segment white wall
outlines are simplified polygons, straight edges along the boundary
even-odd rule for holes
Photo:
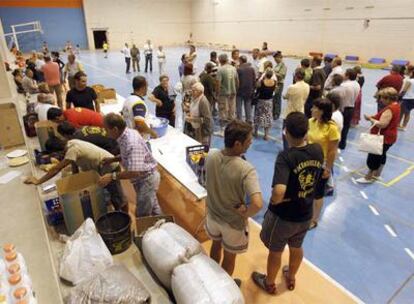
[[[147,39],[151,39],[155,45],[167,45],[182,44],[187,40],[191,31],[191,0],[115,0],[85,0],[83,1],[87,32],[89,45],[90,49],[94,49],[93,35],[92,29],[107,29],[109,36],[109,41],[111,49],[120,49],[125,42],[136,43],[138,47],[142,47]]]
[[[414,0],[408,0],[295,0],[193,0],[192,5],[192,30],[195,42],[227,44],[249,49],[260,46],[263,41],[267,41],[270,48],[274,50],[278,49],[293,55],[307,55],[309,51],[320,51],[324,53],[337,53],[341,55],[357,55],[364,59],[368,59],[372,57],[384,57],[389,60],[396,59],[414,59],[414,37],[413,33],[414,23]],[[364,29],[363,22],[366,18],[371,19],[369,27]]]

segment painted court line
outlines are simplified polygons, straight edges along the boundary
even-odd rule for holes
[[[305,258],[302,260],[325,279],[330,282],[336,287],[343,292],[358,304],[364,304],[364,302],[359,298],[351,292],[348,290],[334,279],[327,274],[307,259]],[[249,217],[249,222],[255,225],[261,229],[262,225],[257,222],[253,219]]]
[[[351,177],[351,180],[353,184],[357,185],[357,183],[354,177]]]
[[[389,233],[392,237],[397,237],[397,235],[395,231],[387,224],[384,225],[385,228]]]
[[[411,258],[412,259],[414,260],[414,253],[408,248],[404,248],[404,249],[406,252]]]
[[[379,212],[378,211],[374,206],[370,204],[371,205],[368,205],[370,209],[374,215],[379,216]]]
[[[364,191],[360,190],[360,193],[363,198],[367,200],[368,200],[368,197]]]
[[[400,161],[407,163],[411,165],[414,165],[414,161],[409,160],[395,155],[393,154],[387,153],[387,157],[393,158]],[[348,141],[346,142],[354,146],[358,146],[360,144],[350,141]]]

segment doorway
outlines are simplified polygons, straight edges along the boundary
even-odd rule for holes
[[[95,30],[94,29],[93,34],[95,49],[101,49],[103,48],[103,44],[107,39],[107,31],[105,30]]]

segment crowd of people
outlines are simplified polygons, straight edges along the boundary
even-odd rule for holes
[[[284,89],[288,70],[281,51],[270,53],[266,42],[261,49],[252,49],[251,58],[233,47],[230,57],[225,53],[212,52],[201,74],[195,71],[197,56],[196,47],[191,45],[188,53],[182,55],[179,67],[180,83],[172,87],[165,72],[166,55],[160,45],[157,54],[161,83],[149,93],[147,79],[142,76],[135,76],[132,81],[133,92],[125,101],[121,114],[102,115],[95,91],[87,85],[87,76],[74,54],[70,53],[66,64],[61,61],[58,53],[34,54],[26,61],[24,76],[21,68],[14,70],[13,74],[18,90],[27,94],[38,94],[38,117],[59,123],[58,131],[64,138],[51,137],[46,144],[48,151],[62,153],[62,162],[40,178],[30,177],[25,182],[37,185],[45,182],[69,165],[82,170],[95,170],[102,176],[98,183],[107,190],[114,209],[128,211],[128,206],[120,184],[121,179],[130,179],[137,193],[135,216],[157,215],[162,212],[156,195],[160,182],[157,164],[146,142],[147,137],[158,137],[147,122],[148,113],[145,96],[156,105],[156,116],[166,118],[174,127],[176,119],[176,97],[178,92],[182,98],[184,132],[201,143],[210,146],[217,119],[217,136],[224,136],[224,149],[210,151],[206,163],[207,214],[205,228],[213,243],[210,254],[229,274],[233,275],[237,254],[247,251],[249,238],[247,220],[262,209],[263,199],[256,170],[243,156],[263,128],[263,140],[271,140],[270,131],[275,120],[283,118],[283,148],[279,153],[275,163],[271,197],[260,236],[269,251],[266,274],[254,272],[251,277],[259,287],[271,294],[277,293],[275,279],[281,267],[281,256],[285,246],[289,246],[289,265],[282,268],[282,272],[289,290],[295,289],[295,277],[303,258],[302,244],[308,230],[316,228],[321,215],[324,197],[332,192],[334,187],[333,173],[336,156],[346,150],[349,129],[360,122],[364,77],[359,66],[343,70],[341,58],[304,58],[293,72],[293,83]],[[362,116],[373,124],[370,133],[384,135],[382,154],[367,154],[368,171],[365,177],[358,179],[358,183],[372,183],[380,178],[386,159],[387,152],[397,139],[397,129],[406,129],[411,110],[414,106],[414,67],[408,66],[406,71],[395,65],[390,72],[377,83],[378,113]],[[140,51],[134,44],[130,50],[127,43],[121,52],[125,55],[126,73],[130,72],[131,57],[134,71],[139,71]],[[145,71],[152,71],[152,45],[149,39],[144,47]],[[63,90],[67,90],[65,107],[62,101]],[[106,58],[109,46],[105,41],[104,51]]]

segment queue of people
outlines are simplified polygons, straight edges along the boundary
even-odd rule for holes
[[[48,151],[61,153],[63,160],[52,170],[40,178],[30,177],[24,182],[37,185],[44,183],[69,165],[82,170],[95,170],[101,177],[98,184],[107,189],[114,209],[128,212],[128,207],[119,180],[130,180],[136,191],[136,217],[162,214],[156,194],[160,184],[160,175],[146,139],[158,137],[147,123],[148,112],[145,96],[156,105],[156,116],[168,119],[171,126],[176,126],[176,90],[182,94],[184,132],[204,145],[210,146],[214,130],[214,118],[218,118],[219,136],[224,137],[224,149],[211,149],[206,160],[206,232],[213,242],[209,255],[230,275],[234,273],[237,255],[247,251],[249,242],[248,220],[263,208],[263,195],[256,170],[244,157],[260,128],[264,129],[264,140],[270,140],[270,130],[275,119],[283,118],[283,148],[276,157],[270,201],[265,215],[260,237],[268,252],[266,273],[252,272],[252,281],[269,294],[277,294],[276,277],[281,268],[288,291],[296,288],[296,276],[304,255],[302,245],[308,231],[318,226],[327,189],[333,187],[334,162],[339,152],[346,149],[347,137],[351,126],[358,124],[361,114],[363,76],[360,66],[343,70],[341,58],[325,58],[323,67],[321,58],[303,59],[294,73],[294,82],[284,91],[284,82],[288,72],[281,51],[272,54],[275,64],[269,58],[267,43],[261,49],[253,49],[251,62],[234,47],[229,58],[227,54],[211,53],[203,71],[197,76],[194,68],[197,57],[196,47],[191,45],[188,53],[182,55],[179,68],[180,85],[173,88],[165,71],[165,54],[161,46],[157,53],[160,74],[158,86],[148,94],[148,83],[144,76],[135,76],[132,81],[132,93],[125,101],[121,115],[113,113],[102,116],[94,90],[87,86],[87,76],[73,54],[69,55],[68,62],[63,68],[46,55],[40,69],[46,82],[37,84],[33,70],[27,67],[24,78],[20,71],[15,72],[15,81],[29,94],[39,93],[39,114],[59,124],[58,129],[65,139],[51,138],[46,144]],[[373,124],[370,133],[384,135],[382,155],[369,153],[367,157],[368,174],[355,182],[365,184],[372,183],[379,179],[387,158],[387,152],[397,140],[397,130],[406,128],[411,110],[414,106],[414,68],[408,67],[406,80],[401,76],[399,67],[393,67],[390,73],[377,83],[378,114],[363,116]],[[70,77],[65,110],[58,96],[62,68],[65,78]],[[152,43],[148,40],[144,47],[145,71],[152,70]],[[127,73],[129,73],[131,57],[139,56],[139,52],[125,44],[124,53]],[[282,267],[281,257],[286,244],[289,248],[289,265]],[[132,68],[139,71],[139,59],[134,60],[138,64]]]

